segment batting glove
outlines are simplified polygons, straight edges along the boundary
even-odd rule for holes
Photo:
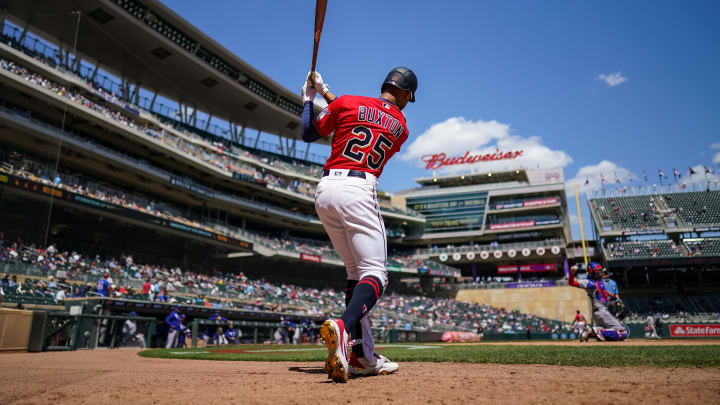
[[[329,91],[330,87],[328,84],[324,83],[321,74],[316,71],[314,72],[308,72],[308,81],[314,85],[314,89],[323,96]]]
[[[301,93],[303,101],[303,104],[308,101],[312,102],[314,99],[316,95],[316,91],[308,81],[306,81],[303,85],[301,89]]]

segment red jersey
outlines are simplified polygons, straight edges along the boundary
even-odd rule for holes
[[[404,116],[398,107],[384,99],[358,96],[341,96],[336,99],[318,114],[312,121],[320,135],[325,137],[333,135],[332,146],[332,152],[325,165],[323,170],[336,169],[349,169],[362,171],[370,173],[379,178],[386,163],[401,147],[408,137],[408,132]]]
[[[586,321],[583,315],[581,314],[576,314],[575,319],[576,322],[586,322]]]

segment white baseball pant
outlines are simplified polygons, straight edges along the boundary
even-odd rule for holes
[[[349,177],[347,169],[331,169],[329,175],[322,178],[316,189],[315,207],[324,227],[330,238],[335,249],[345,265],[348,280],[359,280],[366,276],[376,276],[385,287],[388,281],[386,265],[387,252],[385,227],[379,209],[376,192],[377,180],[373,175],[365,172],[365,178]]]

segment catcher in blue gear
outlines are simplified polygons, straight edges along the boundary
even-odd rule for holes
[[[577,266],[572,267],[570,272],[569,285],[585,289],[592,300],[592,318],[596,326],[592,327],[587,326],[581,335],[581,341],[588,341],[589,337],[594,337],[600,341],[621,341],[627,338],[628,332],[624,326],[609,312],[606,305],[615,297],[608,290],[602,278],[603,268],[601,265],[595,262],[590,262],[587,267],[587,279],[575,279],[575,274],[577,270]]]

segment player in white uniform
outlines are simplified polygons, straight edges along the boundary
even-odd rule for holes
[[[409,102],[413,102],[418,80],[410,69],[398,66],[389,73],[382,85],[380,97],[343,96],[335,98],[318,73],[309,76],[302,89],[304,104],[301,125],[302,138],[307,142],[312,142],[322,137],[333,136],[331,154],[325,166],[322,179],[317,186],[315,200],[316,210],[336,250],[346,266],[348,278],[346,289],[346,309],[340,319],[324,321],[320,333],[328,349],[325,371],[335,382],[347,382],[349,372],[360,374],[384,374],[396,371],[399,366],[374,352],[370,321],[367,315],[382,294],[388,282],[386,264],[387,253],[385,228],[379,209],[376,192],[377,182],[385,164],[400,148],[408,136],[405,118],[401,111]],[[313,102],[316,92],[320,92],[328,103],[327,107],[313,119]],[[347,356],[348,334],[356,341],[361,341],[362,345],[353,346],[351,357]]]

